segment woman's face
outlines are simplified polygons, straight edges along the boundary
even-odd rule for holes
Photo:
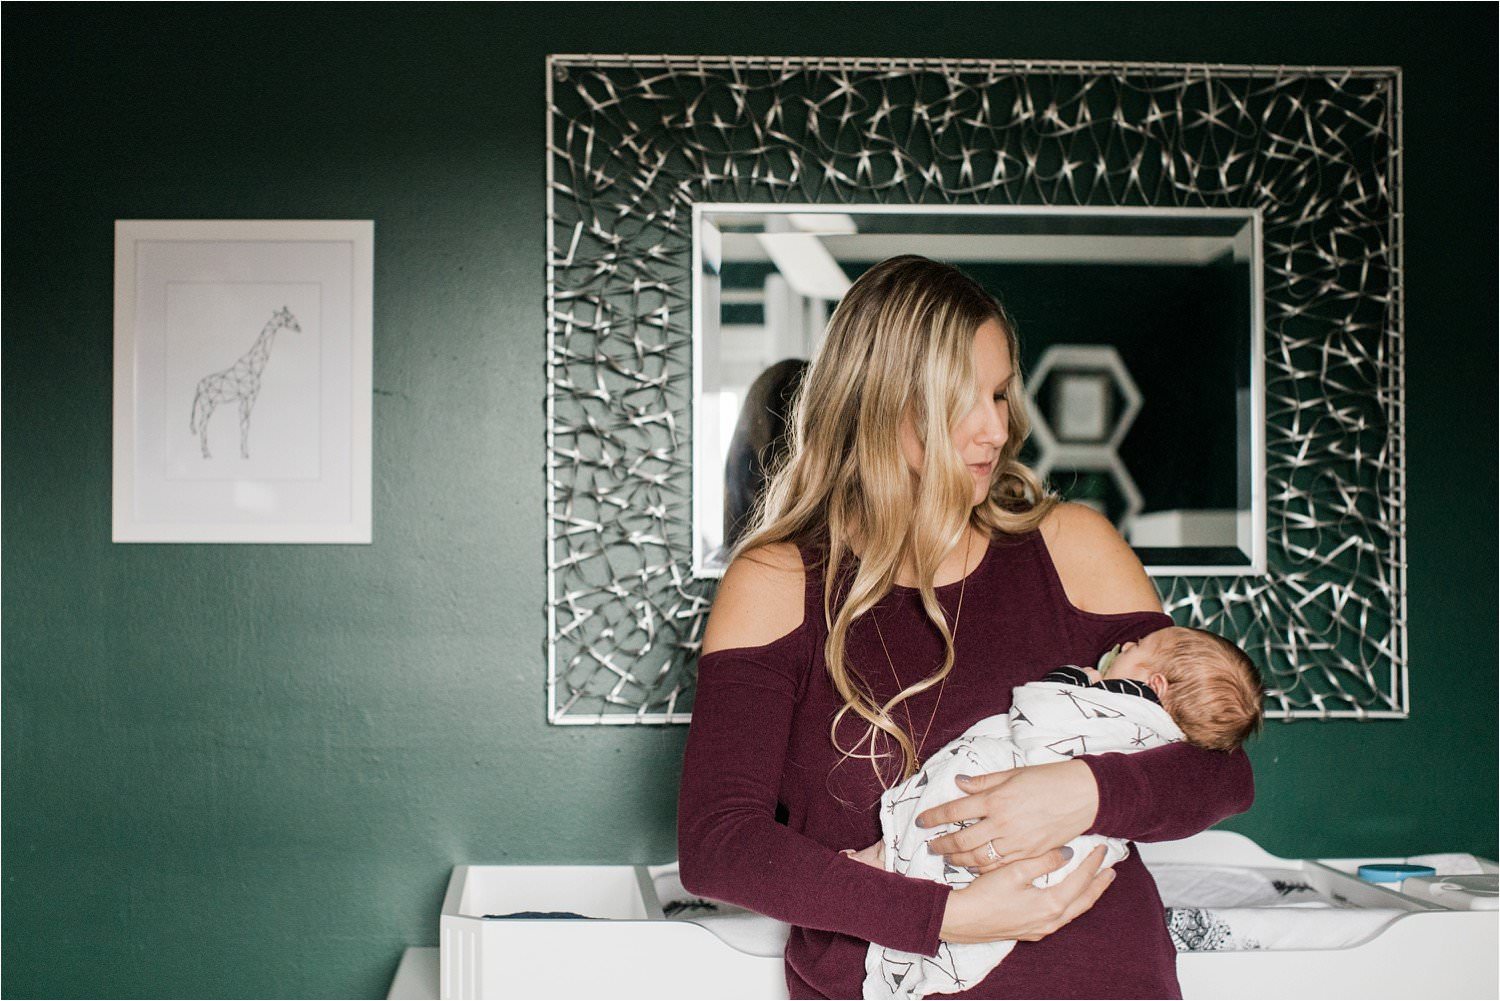
[[[1001,324],[992,317],[977,329],[972,348],[973,368],[976,380],[976,403],[951,431],[952,443],[967,465],[975,483],[970,505],[979,505],[987,495],[997,467],[998,456],[1008,437],[1009,410],[1007,400],[1012,374],[1007,337]],[[901,423],[901,446],[909,467],[919,476],[924,460],[925,452],[916,434],[910,414]]]

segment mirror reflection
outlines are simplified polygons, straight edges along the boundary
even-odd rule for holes
[[[697,575],[722,574],[727,552],[744,529],[767,475],[785,452],[789,405],[838,301],[863,270],[898,253],[915,253],[956,264],[996,295],[1017,322],[1033,434],[1021,457],[1064,498],[1093,506],[1113,521],[1150,571],[1159,574],[1249,574],[1264,570],[1263,422],[1258,217],[1244,210],[921,206],[849,207],[716,205],[695,206],[694,570]]]

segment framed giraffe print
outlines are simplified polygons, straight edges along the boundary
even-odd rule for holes
[[[160,543],[371,543],[371,477],[373,221],[363,220],[117,220],[115,231],[115,313],[113,541]]]

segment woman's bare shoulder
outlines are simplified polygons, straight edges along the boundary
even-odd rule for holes
[[[702,652],[706,654],[716,650],[763,646],[783,637],[800,627],[804,617],[805,572],[800,554],[795,544],[787,542],[764,545],[741,554],[727,568],[720,583],[704,634]]]
[[[1160,611],[1162,606],[1156,589],[1134,552],[1107,518],[1086,505],[1064,502],[1053,507],[1043,519],[1040,530],[1069,600],[1078,608],[1088,612],[1108,614],[1136,611]]]

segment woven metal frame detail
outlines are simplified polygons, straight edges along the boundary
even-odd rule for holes
[[[1259,209],[1264,226],[1267,566],[1264,576],[1156,577],[1169,615],[1237,640],[1265,670],[1269,717],[1403,717],[1407,714],[1400,77],[1398,69],[788,57],[554,56],[548,58],[548,261],[547,265],[548,717],[555,723],[675,723],[689,720],[693,668],[716,581],[691,576],[691,207],[699,202],[1224,207]]]

